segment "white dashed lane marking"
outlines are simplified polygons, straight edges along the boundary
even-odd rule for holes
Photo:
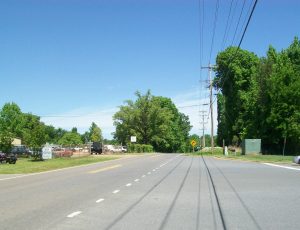
[[[111,193],[115,194],[121,191],[119,190],[115,190]]]
[[[146,175],[142,175],[142,178],[146,177]]]
[[[77,211],[75,212],[74,212],[67,216],[68,218],[72,218],[82,213],[81,211]]]
[[[129,183],[125,185],[127,186],[125,187],[129,187],[133,184]]]
[[[102,198],[100,200],[99,198],[96,202],[97,203],[99,203],[105,200]]]
[[[133,180],[136,182],[137,182],[140,180],[138,179]]]

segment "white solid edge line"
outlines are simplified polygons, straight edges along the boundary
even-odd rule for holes
[[[96,203],[99,203],[104,201],[104,199],[102,198],[98,200],[97,199]]]
[[[115,190],[111,193],[115,194],[121,191],[119,190]]]
[[[278,165],[270,163],[262,163],[265,165],[277,167],[282,168],[289,169],[293,170],[300,171],[300,169],[299,168],[295,168],[287,166]]]
[[[129,183],[125,185],[127,186],[125,187],[129,187],[133,184]]]
[[[75,212],[74,212],[67,216],[68,218],[72,218],[82,213],[81,211],[77,211]]]

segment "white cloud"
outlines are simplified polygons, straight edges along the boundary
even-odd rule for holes
[[[41,119],[45,124],[52,125],[55,127],[60,127],[66,129],[70,129],[75,126],[81,134],[88,130],[92,122],[95,122],[102,130],[104,138],[111,138],[111,134],[116,129],[114,129],[112,117],[118,109],[117,107],[112,107],[114,108],[98,109],[84,108],[80,108],[62,114],[58,114],[46,116]]]
[[[206,134],[210,134],[211,130],[211,123],[209,105],[209,99],[207,98],[199,98],[199,93],[195,92],[189,92],[178,95],[177,95],[172,99],[173,101],[176,105],[180,112],[181,112],[189,116],[189,119],[192,126],[191,134],[195,134],[202,135],[202,131],[203,125],[199,123],[202,122],[202,117],[200,111],[206,111],[205,122],[207,122],[207,124],[205,124],[205,132]],[[213,116],[214,130],[214,134],[218,133],[217,132],[217,105],[216,100],[213,105]]]
[[[63,128],[69,130],[73,127],[77,127],[78,130],[81,134],[88,130],[92,122],[94,122],[101,127],[103,134],[104,138],[112,139],[111,133],[115,131],[112,118],[114,114],[118,111],[118,106],[109,108],[89,108],[85,107],[76,109],[65,113],[45,116],[41,119],[45,124]],[[193,127],[190,133],[195,134],[201,135],[202,134],[200,122],[203,121],[199,111],[206,111],[207,116],[204,118],[207,123],[205,126],[205,133],[210,134],[211,121],[208,115],[209,110],[209,106],[204,104],[208,104],[209,102],[208,98],[199,99],[199,94],[195,91],[177,95],[171,99],[173,100],[179,111],[189,116],[190,122]],[[213,107],[214,115],[214,132],[216,135],[217,129],[217,107],[215,102]]]

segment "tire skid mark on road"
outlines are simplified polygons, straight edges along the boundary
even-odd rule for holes
[[[120,221],[142,201],[143,201],[145,197],[146,197],[157,187],[179,166],[186,158],[182,158],[168,173],[153,186],[142,196],[128,208],[117,217],[116,217],[114,221],[105,228],[103,229],[107,230],[111,229],[114,226]]]
[[[175,170],[184,159],[184,157],[172,170],[155,185],[141,198],[135,203],[134,204],[131,209],[133,208],[140,202],[155,188],[168,176]],[[67,216],[67,217],[72,218],[83,213],[80,211],[76,211],[78,212],[74,212]],[[170,159],[160,166],[161,167],[171,162],[183,154],[179,154],[181,155],[177,155],[177,156]],[[105,170],[109,170],[114,168],[121,167],[121,165],[116,165],[112,166],[105,168]],[[104,199],[103,198],[96,200],[96,203],[100,203],[104,201]],[[120,220],[114,222],[112,225],[107,227],[107,229],[111,228],[113,226]],[[120,190],[115,190],[111,193],[116,194],[120,192]],[[128,187],[132,186],[132,184],[127,182],[126,187]],[[103,169],[98,169],[97,172],[104,171]],[[144,174],[143,173],[142,178],[144,178],[147,176]],[[128,213],[123,213],[123,216],[120,218],[122,218]],[[139,179],[138,179],[133,180],[138,183]],[[154,169],[152,170],[154,171],[160,169],[158,168]],[[150,171],[146,174],[150,175],[151,173],[151,171]],[[94,170],[93,173],[96,173]]]
[[[199,175],[198,186],[198,190],[197,195],[198,193],[197,200],[197,209],[196,224],[196,228],[197,230],[200,229],[200,214],[201,198],[200,194],[201,190],[201,184],[202,176],[201,169],[202,171],[201,162],[200,163],[201,159],[201,158],[197,158],[200,160],[198,160],[199,164]]]
[[[256,227],[256,228],[260,230],[262,229],[257,222],[255,218],[243,200],[232,184],[229,180],[217,165],[212,161],[211,161],[212,163],[222,176],[225,180],[234,193],[238,199],[240,203],[249,216],[252,221]]]
[[[212,184],[209,177],[208,171],[205,165],[206,164],[204,164],[206,176],[206,180],[208,188],[209,193],[210,203],[211,208],[212,216],[214,227],[213,229],[217,229],[217,224],[215,210],[213,200],[213,195],[214,195],[215,198],[215,194],[213,194],[212,195]]]
[[[194,158],[193,156],[190,164],[183,179],[175,196],[171,204],[171,205],[168,210],[166,215],[163,220],[159,228],[159,230],[160,230],[164,229],[169,219],[170,215],[172,212],[180,194],[188,176],[190,171]]]
[[[223,213],[219,199],[216,189],[213,178],[212,177],[209,169],[203,156],[202,154],[201,156],[203,161],[211,183],[213,190],[216,201],[217,202],[218,210],[221,220],[223,228],[225,230],[227,229]],[[209,188],[211,187],[209,186],[208,186]]]

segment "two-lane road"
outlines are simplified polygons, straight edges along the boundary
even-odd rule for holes
[[[0,178],[0,229],[131,229],[142,230],[140,229],[298,229],[298,218],[300,211],[300,171],[256,163],[221,160],[208,157],[194,157],[177,154],[156,154],[126,158],[84,166],[20,177],[16,176],[8,179]]]

